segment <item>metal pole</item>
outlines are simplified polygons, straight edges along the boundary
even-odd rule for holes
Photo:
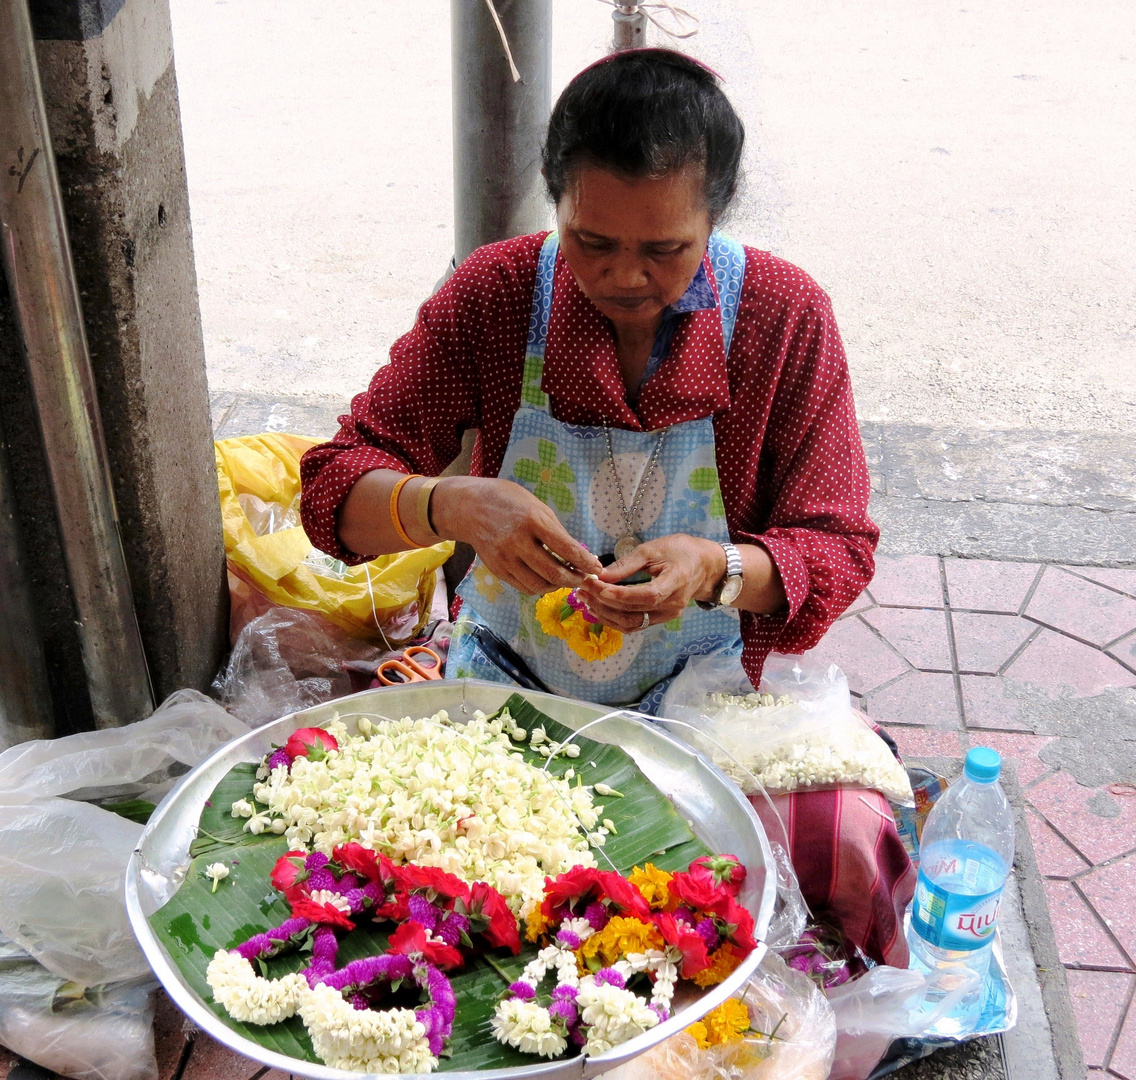
[[[26,0],[0,0],[0,245],[16,320],[24,343],[29,379],[49,470],[67,570],[76,605],[79,638],[95,720],[99,727],[119,726],[145,717],[153,708],[153,694],[135,612],[114,502],[111,477],[71,258],[59,185],[49,136]]]
[[[646,41],[647,15],[639,9],[638,4],[624,4],[615,8],[612,13],[614,25],[613,38],[614,49],[618,51],[642,47]]]
[[[521,80],[514,83],[504,46],[486,0],[451,0],[453,92],[455,249],[458,264],[476,247],[512,236],[535,232],[548,227],[549,209],[540,174],[540,154],[551,106],[551,0],[493,0]]]
[[[11,488],[9,463],[5,447],[0,440],[0,751],[26,740],[52,737],[54,730],[51,698],[41,644],[34,618],[21,533],[16,517]]]

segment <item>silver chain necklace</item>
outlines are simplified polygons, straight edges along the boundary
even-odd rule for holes
[[[620,560],[631,554],[642,542],[635,532],[639,509],[658,461],[667,432],[665,428],[660,434],[645,470],[634,493],[632,506],[629,511],[624,495],[616,464],[613,442],[608,423],[605,418],[603,423],[609,454],[609,461],[625,525],[624,533],[617,539],[614,550],[616,559]]]

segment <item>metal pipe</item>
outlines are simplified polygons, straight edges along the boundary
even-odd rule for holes
[[[548,226],[549,209],[540,172],[540,153],[551,108],[551,60],[552,0],[492,0],[521,79],[514,83],[504,45],[486,0],[451,0],[455,237],[456,262],[460,263],[476,247],[516,235],[536,232]]]
[[[23,339],[31,388],[53,491],[68,576],[75,600],[81,651],[95,720],[99,727],[119,726],[145,717],[153,710],[153,693],[135,611],[114,501],[111,476],[72,263],[59,184],[51,146],[26,0],[0,0],[0,245],[17,325]]]
[[[6,449],[0,439],[0,751],[29,739],[51,738],[55,731],[49,686],[41,643],[34,616],[21,531],[16,517],[10,479],[10,468]]]
[[[646,44],[647,17],[645,12],[641,11],[637,4],[626,4],[614,8],[612,15],[614,24],[613,35],[613,46],[615,50],[620,51],[642,47]]]

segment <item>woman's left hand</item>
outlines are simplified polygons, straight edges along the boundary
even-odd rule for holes
[[[577,588],[577,593],[589,610],[602,624],[627,632],[642,630],[651,625],[668,622],[682,613],[692,600],[708,600],[727,569],[723,546],[712,541],[683,534],[672,534],[643,544],[629,555],[604,570],[597,580],[589,579]],[[651,575],[652,581],[639,585],[622,586],[616,583],[644,570]],[[643,622],[644,613],[650,616],[649,625]]]

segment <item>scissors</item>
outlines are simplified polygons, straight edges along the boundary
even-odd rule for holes
[[[443,671],[442,662],[437,653],[425,646],[411,646],[400,655],[382,662],[376,669],[375,678],[383,685],[390,686],[429,680],[441,680]],[[414,659],[420,656],[429,660],[428,664]]]

